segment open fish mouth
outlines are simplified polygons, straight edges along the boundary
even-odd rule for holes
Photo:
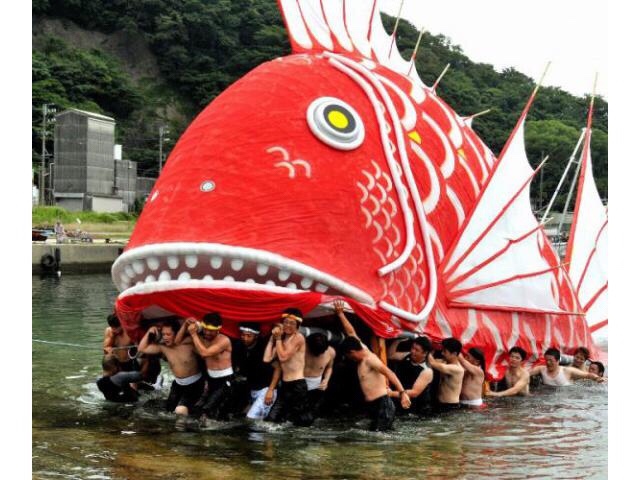
[[[164,243],[138,247],[123,253],[112,266],[112,280],[124,296],[185,288],[228,288],[240,290],[260,290],[281,293],[317,292],[323,294],[349,297],[363,304],[374,305],[374,300],[369,294],[331,275],[286,257],[263,250],[219,244],[201,243]]]

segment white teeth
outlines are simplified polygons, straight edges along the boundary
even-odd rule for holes
[[[268,280],[264,283],[267,285],[271,286],[275,286],[275,282],[271,280]]]
[[[197,266],[198,262],[198,257],[195,255],[187,255],[185,258],[185,262],[188,268],[194,268]]]
[[[261,276],[262,276],[266,275],[269,269],[269,265],[259,264],[257,266],[257,273]]]
[[[233,276],[227,275],[229,276],[225,276],[223,280],[226,282],[235,282],[235,280]]]
[[[145,279],[145,283],[151,283],[156,281],[156,280],[155,276],[151,275],[148,275]]]
[[[178,280],[181,281],[187,281],[191,278],[189,273],[187,272],[183,272],[178,276]]]
[[[304,277],[301,281],[301,286],[306,289],[307,289],[312,285],[313,281],[314,280]]]
[[[179,260],[178,257],[174,256],[168,256],[167,258],[167,262],[170,269],[175,269],[177,268],[179,264]]]
[[[255,282],[255,280],[251,278],[249,278],[245,280],[245,284],[246,283],[254,284]]]
[[[213,277],[210,275],[205,275],[202,280],[205,281],[213,281]]]
[[[297,290],[297,285],[295,283],[291,282],[287,284],[287,288],[295,290]]]
[[[138,274],[142,274],[144,271],[144,265],[141,261],[137,260],[133,262],[132,266],[134,271]]]
[[[328,289],[328,287],[326,285],[318,283],[315,287],[315,290],[322,293],[326,292]]]
[[[243,268],[244,264],[244,263],[242,259],[235,259],[231,261],[231,268],[235,271],[239,271]]]
[[[160,281],[169,281],[171,280],[171,276],[169,272],[165,271],[163,271],[159,274],[158,279]]]
[[[280,281],[284,281],[283,282],[287,280],[291,274],[292,273],[286,270],[280,270],[278,273],[278,277]]]
[[[210,260],[210,263],[213,269],[219,269],[221,266],[223,262],[223,261],[222,257],[217,256],[213,256]]]
[[[125,273],[129,278],[133,278],[135,275],[135,273],[130,265],[127,265],[124,267]]]
[[[147,264],[150,270],[154,271],[158,269],[160,264],[159,259],[156,257],[148,257],[147,260]]]

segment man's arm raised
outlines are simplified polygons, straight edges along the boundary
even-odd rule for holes
[[[138,346],[138,351],[148,354],[152,354],[152,355],[161,353],[161,349],[160,345],[156,344],[151,344],[149,339],[149,335],[152,334],[157,338],[158,332],[158,328],[152,325],[146,333]]]
[[[407,353],[408,352],[397,352],[398,345],[404,340],[400,338],[398,339],[397,339],[392,342],[388,351],[387,358],[391,360],[398,360],[398,361],[402,360],[406,357]]]
[[[592,373],[586,372],[573,367],[563,367],[566,373],[570,373],[569,374],[572,380],[579,379],[587,379],[595,381],[598,383],[602,383],[606,380],[604,378]]]
[[[304,338],[301,334],[297,334],[285,345],[282,339],[281,334],[276,336],[276,340],[275,345],[278,358],[281,362],[285,362],[289,359],[304,346],[305,342]]]
[[[458,356],[459,360],[464,369],[474,376],[484,376],[484,372],[480,366],[474,365],[466,359],[461,352]]]
[[[344,331],[347,336],[350,336],[360,339],[357,334],[353,326],[349,321],[344,314],[344,307],[345,303],[342,299],[338,299],[334,301],[334,310],[341,322]]]
[[[196,323],[190,323],[187,328],[197,352],[202,357],[207,357],[215,355],[225,350],[230,346],[230,340],[226,337],[222,337],[224,341],[216,342],[207,347],[198,334],[198,329]]]

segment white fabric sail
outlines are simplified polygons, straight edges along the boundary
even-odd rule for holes
[[[587,134],[583,149],[581,169],[572,227],[567,248],[567,255],[565,261],[569,263],[569,276],[577,293],[578,299],[586,314],[588,325],[593,333],[606,327],[608,323],[607,298],[608,280],[607,256],[608,236],[608,213],[598,194],[593,174],[591,153],[590,149],[592,106],[589,112]]]
[[[524,120],[532,99],[533,95],[513,132],[474,210],[445,260],[443,268],[447,298],[451,305],[483,308],[495,308],[552,313],[576,313],[563,310],[557,303],[557,282],[553,271],[560,266],[551,263],[542,255],[541,250],[544,240],[540,226],[531,209],[529,198],[530,183],[535,174],[526,157],[524,138]]]

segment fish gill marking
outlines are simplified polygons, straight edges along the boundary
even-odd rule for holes
[[[385,222],[384,229],[386,230],[390,228],[391,224],[391,217],[387,211],[385,210],[387,209],[382,208],[381,211],[383,215],[385,218]]]
[[[413,322],[418,322],[429,315],[435,304],[437,292],[437,275],[433,247],[428,237],[430,226],[423,209],[420,195],[408,157],[401,123],[396,109],[383,84],[370,72],[356,62],[346,57],[325,52],[330,59],[330,64],[349,76],[361,86],[373,104],[377,93],[386,107],[393,125],[393,130],[396,141],[402,169],[410,194],[401,193],[400,198],[407,203],[403,207],[403,213],[406,219],[407,233],[411,235],[411,242],[407,243],[406,247],[401,257],[386,266],[379,269],[379,273],[384,275],[406,263],[408,251],[410,253],[416,243],[412,212],[409,207],[409,199],[415,211],[427,256],[426,268],[428,269],[430,287],[427,301],[422,309],[417,313],[402,310],[383,301],[378,303],[381,308],[391,313]],[[389,163],[389,147],[384,153]],[[394,177],[394,184],[398,189],[399,183]],[[379,111],[376,117],[380,119]]]
[[[463,133],[467,141],[475,155],[480,166],[482,171],[481,184],[485,182],[488,176],[488,172],[487,165],[485,160],[476,147],[475,142],[471,139],[465,128]]]
[[[381,208],[381,205],[379,201],[374,195],[370,195],[369,198],[369,199],[374,205],[374,207],[372,213],[374,216],[378,214]]]
[[[399,230],[395,224],[392,224],[392,229],[394,232],[395,237],[392,243],[393,243],[394,247],[397,247],[399,244],[401,239],[401,235]]]
[[[368,229],[371,225],[372,221],[372,217],[368,210],[362,206],[361,205],[361,210],[365,216],[366,218],[365,228]]]
[[[374,177],[375,179],[379,179],[382,175],[382,171],[377,163],[372,158],[371,162],[373,167],[374,167],[375,172],[374,173]],[[391,183],[387,176],[388,182],[388,186],[387,191],[390,191],[391,187]]]
[[[468,321],[467,326],[460,338],[460,341],[464,344],[469,343],[476,333],[478,329],[477,313],[475,309],[469,309],[468,316]]]
[[[360,200],[361,205],[365,203],[366,202],[369,195],[367,188],[362,184],[360,182],[356,182],[356,184],[363,194]]]
[[[394,250],[394,246],[389,238],[385,236],[385,237],[382,238],[387,242],[388,246],[387,247],[387,251],[385,252],[385,256],[390,259],[393,254]],[[386,262],[386,258],[384,261]]]
[[[477,197],[480,191],[480,187],[479,186],[476,178],[473,172],[467,163],[463,155],[457,154],[459,162],[463,167],[467,174],[469,178],[473,188],[475,196]]]
[[[372,175],[367,171],[363,169],[363,170],[360,171],[367,177],[368,182],[366,186],[367,190],[371,191],[376,183],[376,181],[373,175]]]
[[[376,74],[376,77],[385,85],[391,88],[396,94],[400,100],[403,106],[404,115],[400,121],[406,132],[410,132],[415,128],[417,119],[416,111],[409,97],[396,85],[382,75]]]
[[[455,211],[458,223],[458,228],[461,227],[465,219],[465,213],[460,201],[453,190],[447,185],[446,190],[447,195]]]
[[[374,244],[378,242],[382,237],[384,233],[383,229],[382,228],[378,222],[374,220],[373,223],[373,225],[377,232],[377,234],[373,241]]]
[[[424,150],[415,142],[411,141],[410,144],[413,151],[422,162],[429,175],[431,189],[427,198],[423,200],[422,205],[426,215],[430,213],[436,208],[439,201],[441,192],[440,181],[433,163]]]
[[[273,146],[266,149],[267,154],[276,154],[278,153],[282,155],[282,161],[273,164],[277,168],[287,168],[289,178],[296,178],[296,166],[300,165],[304,168],[306,177],[311,179],[311,167],[308,162],[302,159],[296,159],[290,162],[290,154],[284,147],[278,146]]]
[[[381,202],[384,204],[386,202],[387,198],[387,193],[383,187],[380,183],[376,183],[375,185],[376,187],[380,192],[380,196]]]
[[[440,169],[444,178],[447,179],[451,176],[455,168],[455,157],[450,142],[438,124],[425,113],[423,111],[422,117],[433,131],[434,131],[440,140],[445,150],[445,157]]]

